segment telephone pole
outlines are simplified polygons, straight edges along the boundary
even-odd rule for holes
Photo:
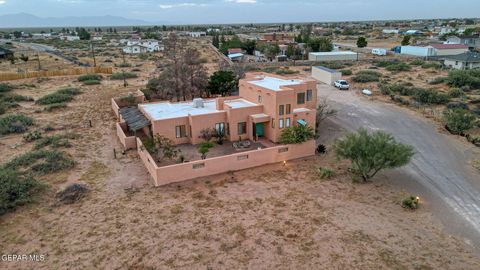
[[[96,67],[96,63],[95,52],[94,48],[93,41],[91,41],[91,49],[94,65],[94,67]]]

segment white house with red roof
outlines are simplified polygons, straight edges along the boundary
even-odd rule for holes
[[[434,49],[434,55],[437,56],[456,55],[468,52],[469,50],[468,46],[461,44],[432,44],[426,47],[430,47]]]

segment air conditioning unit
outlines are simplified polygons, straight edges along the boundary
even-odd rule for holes
[[[204,100],[201,98],[197,98],[193,99],[193,107],[196,108],[203,108],[204,106]]]

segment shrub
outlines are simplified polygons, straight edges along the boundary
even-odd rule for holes
[[[317,168],[318,174],[319,174],[321,179],[328,179],[334,176],[335,173],[334,172],[332,169],[325,167],[319,167]]]
[[[74,88],[65,88],[63,89],[57,90],[56,92],[46,95],[40,98],[36,101],[37,104],[44,105],[52,104],[57,103],[62,103],[70,101],[74,98],[72,97],[81,93],[80,89]]]
[[[14,170],[0,168],[0,215],[5,214],[6,212],[14,210],[18,206],[31,202],[33,196],[39,188],[40,186],[38,182],[28,174],[22,174]]]
[[[38,150],[45,147],[49,146],[54,149],[62,147],[67,147],[65,148],[71,147],[71,143],[69,142],[69,138],[73,138],[67,134],[63,135],[57,134],[50,136],[44,137],[38,140],[35,145],[34,149]]]
[[[476,119],[476,116],[466,110],[462,109],[448,109],[444,111],[444,120],[446,128],[453,134],[463,134],[465,131],[474,127]]]
[[[352,70],[346,69],[342,70],[340,70],[341,74],[344,76],[349,76],[353,74]]]
[[[475,89],[480,88],[480,70],[473,69],[471,70],[456,70],[450,71],[446,81],[450,86],[462,88],[462,87],[475,88]]]
[[[364,70],[359,72],[351,79],[355,82],[368,82],[379,81],[379,80],[382,76],[383,75],[379,72],[368,70]]]
[[[443,66],[439,63],[435,62],[427,62],[421,65],[421,66],[423,69],[427,69],[432,68],[439,69]]]
[[[86,85],[96,85],[101,84],[100,80],[86,80],[88,81],[84,81],[83,84]]]
[[[27,127],[33,125],[33,119],[27,116],[19,114],[15,115],[9,115],[4,117],[0,119],[0,134],[18,133],[22,133],[26,131]]]
[[[414,59],[416,60],[412,60],[410,63],[410,65],[419,66],[423,65],[425,63],[424,61],[419,59]]]
[[[58,192],[57,193],[55,197],[61,202],[65,204],[71,204],[76,202],[82,199],[90,190],[85,186],[84,185],[75,183],[68,186],[64,189]]]
[[[25,169],[29,169],[33,172],[40,174],[46,174],[59,171],[66,169],[72,168],[74,166],[75,162],[63,152],[52,150],[36,150],[22,155],[15,158],[4,165],[4,168],[14,170]]]
[[[2,95],[1,94],[0,99],[4,102],[11,102],[28,101],[32,101],[34,100],[32,97],[24,96],[12,93],[7,93]]]
[[[370,134],[364,129],[360,129],[355,133],[347,134],[345,138],[340,140],[337,139],[334,144],[334,148],[337,158],[342,159],[349,159],[352,163],[353,170],[361,176],[364,182],[373,177],[380,171],[384,169],[395,168],[408,164],[414,154],[413,147],[396,142],[392,135],[379,131]]]
[[[102,75],[96,74],[86,74],[78,77],[78,81],[80,82],[93,81],[91,80],[99,81],[103,79]]]
[[[212,142],[208,141],[204,141],[200,143],[198,147],[198,151],[201,155],[202,160],[203,159],[206,159],[207,154],[209,151],[214,145]]]
[[[40,131],[36,130],[36,131],[29,132],[25,134],[24,135],[23,137],[25,141],[30,142],[41,138],[42,136]]]
[[[386,70],[391,71],[395,71],[399,72],[403,71],[407,71],[411,70],[411,66],[406,63],[402,62],[396,62],[398,63],[393,63],[387,66],[386,65]]]
[[[55,103],[47,105],[44,109],[45,111],[50,112],[54,110],[62,108],[66,108],[67,106],[67,104],[63,102],[59,102],[61,103]]]
[[[300,144],[307,141],[312,139],[315,138],[315,130],[312,128],[306,125],[299,125],[295,126],[291,126],[283,129],[283,130],[280,137],[280,143],[285,144]]]
[[[129,72],[124,72],[126,73],[120,72],[116,73],[113,73],[110,77],[111,80],[123,80],[125,77],[125,79],[136,78],[138,77],[137,74]]]
[[[414,99],[419,102],[425,104],[446,104],[450,100],[449,96],[445,94],[439,93],[435,90],[431,89],[426,89],[418,88],[414,96]]]
[[[445,83],[447,78],[443,77],[437,77],[435,78],[429,82],[429,84],[434,85],[438,84]]]
[[[408,197],[402,200],[402,207],[407,208],[413,210],[414,210],[418,208],[419,201],[417,197],[412,196],[408,196]]]
[[[0,93],[3,92],[8,92],[16,88],[16,87],[10,84],[4,83],[0,83]]]
[[[468,105],[462,102],[450,102],[448,103],[447,103],[446,107],[449,109],[462,109],[467,110],[469,109]]]

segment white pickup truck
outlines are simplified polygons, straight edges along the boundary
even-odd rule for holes
[[[347,90],[349,89],[349,85],[347,81],[343,80],[338,80],[334,82],[334,86],[339,89],[342,90]]]

